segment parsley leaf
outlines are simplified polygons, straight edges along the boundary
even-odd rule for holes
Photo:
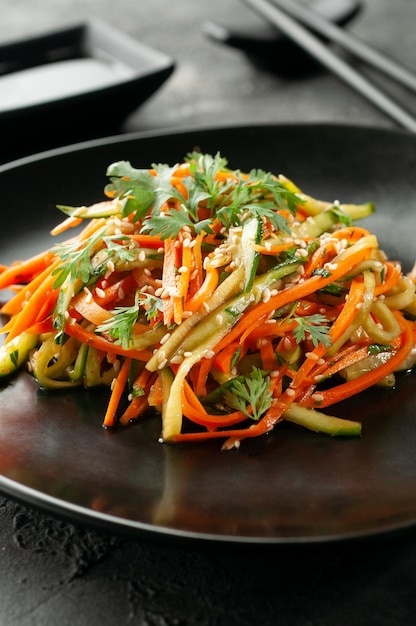
[[[138,318],[139,310],[139,292],[136,292],[134,305],[127,307],[117,307],[110,312],[114,314],[112,318],[97,327],[97,332],[104,332],[109,334],[116,344],[120,344],[125,350],[130,345],[133,333],[133,327]]]
[[[83,284],[87,285],[92,277],[97,273],[91,262],[91,257],[100,238],[102,238],[107,226],[99,230],[85,242],[76,242],[59,244],[52,249],[52,252],[60,257],[62,261],[62,265],[55,269],[51,274],[57,276],[53,286],[56,289],[62,286],[67,278],[74,282],[76,278],[80,278]]]
[[[381,344],[372,344],[368,346],[368,354],[371,355],[375,355],[379,354],[383,352],[387,352],[392,350],[392,346],[389,344],[385,345]]]
[[[116,196],[127,199],[122,212],[123,217],[133,214],[133,220],[137,221],[145,216],[154,203],[156,193],[155,190],[156,185],[154,176],[147,170],[133,168],[129,161],[121,161],[111,164],[107,169],[107,174],[111,182],[105,186],[105,194],[112,196]]]
[[[295,320],[297,324],[293,332],[294,337],[297,343],[300,343],[308,337],[316,348],[320,342],[325,348],[332,346],[332,340],[329,334],[330,329],[328,325],[328,320],[323,314],[312,314],[314,315],[302,316],[290,315],[289,317]]]
[[[161,299],[149,294],[137,291],[135,295],[135,300],[134,305],[125,307],[120,306],[111,311],[113,317],[106,322],[97,327],[97,331],[108,333],[110,337],[114,340],[116,344],[120,344],[125,349],[130,346],[133,336],[133,328],[138,319],[141,306],[145,308],[148,321],[155,317],[159,311],[164,310]]]
[[[243,412],[248,417],[257,421],[270,408],[272,399],[272,391],[270,387],[270,376],[264,376],[261,370],[253,366],[250,376],[246,376],[243,383],[240,379],[233,380],[229,389],[225,393],[224,398],[227,404],[232,407]],[[251,412],[248,410],[251,406]]]

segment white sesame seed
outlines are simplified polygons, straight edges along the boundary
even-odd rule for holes
[[[87,302],[91,302],[92,300],[92,295],[90,291],[87,287],[83,287],[85,288],[83,290],[86,295],[87,299]]]
[[[216,317],[216,321],[218,325],[221,325],[223,322],[223,318],[221,314],[218,314]]]
[[[167,359],[165,359],[165,360],[160,363],[159,362],[158,369],[160,370],[164,368],[167,364]]]
[[[170,335],[170,333],[166,333],[162,338],[160,341],[161,346],[162,345],[169,339]]]
[[[262,301],[265,303],[269,301],[271,297],[271,292],[269,288],[267,287],[263,290],[262,297]]]
[[[166,352],[164,350],[160,350],[157,356],[157,360],[159,363],[165,360],[166,358]]]
[[[311,399],[312,399],[316,402],[322,402],[322,401],[324,398],[323,394],[315,393],[311,395]]]
[[[184,357],[187,358],[192,357],[192,354],[194,354],[190,351],[185,351],[184,353]]]
[[[294,389],[288,388],[286,391],[286,393],[288,396],[293,397],[295,394],[296,393]]]
[[[104,290],[98,287],[95,290],[95,294],[100,298],[104,298],[105,296],[106,295]]]

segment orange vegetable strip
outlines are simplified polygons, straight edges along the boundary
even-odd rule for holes
[[[92,332],[77,323],[70,323],[65,326],[65,333],[81,342],[98,349],[106,353],[115,354],[133,358],[139,361],[148,361],[152,355],[152,351],[148,350],[141,350],[125,349],[120,345],[107,340],[103,337]]]
[[[160,377],[156,376],[154,381],[152,385],[151,385],[147,394],[149,406],[157,407],[162,405],[164,397],[163,396],[163,390],[161,382]]]
[[[271,297],[267,302],[261,302],[250,309],[219,344],[215,349],[216,352],[235,339],[241,336],[243,332],[247,331],[252,332],[263,318],[277,309],[310,295],[346,274],[353,266],[368,257],[369,249],[363,248],[357,250],[337,265],[331,272],[331,276],[314,275],[307,279],[281,291],[276,295]]]
[[[211,429],[212,428],[218,428],[230,426],[246,420],[248,418],[240,411],[235,411],[231,413],[223,415],[218,415],[208,414],[207,412],[194,393],[188,382],[186,380],[182,392],[182,407],[184,415],[193,422]]]
[[[54,331],[53,322],[53,318],[54,317],[50,316],[38,322],[37,322],[32,326],[27,329],[27,332],[38,335],[40,334],[52,332]]]
[[[137,397],[132,400],[129,405],[125,411],[121,416],[118,422],[121,425],[127,425],[131,421],[136,419],[140,417],[149,406],[147,395],[143,396]]]
[[[374,385],[386,376],[397,369],[410,353],[413,347],[413,323],[408,321],[398,312],[394,312],[396,318],[399,322],[402,329],[402,342],[400,348],[393,354],[389,360],[372,370],[355,379],[342,384],[332,389],[320,392],[320,396],[319,407],[323,408],[339,402],[356,394]],[[312,403],[310,398],[308,405]]]
[[[137,285],[135,271],[134,269],[133,273],[112,284],[104,288],[100,287],[104,293],[103,298],[101,292],[97,293],[95,289],[94,296],[99,301],[98,304],[104,308],[111,304],[115,301],[120,300],[120,296],[123,294],[128,294],[131,292],[135,293]]]
[[[26,300],[36,291],[43,282],[52,272],[56,268],[61,264],[61,260],[56,260],[51,266],[47,268],[14,296],[6,303],[2,306],[1,313],[8,315],[15,315],[19,313],[24,305]]]
[[[371,232],[364,228],[355,226],[349,226],[351,227],[346,227],[333,232],[330,235],[331,238],[335,238],[340,240],[342,239],[346,239],[350,242],[355,242],[359,239],[365,236],[371,235]]]
[[[154,249],[163,248],[164,246],[164,242],[159,236],[151,235],[139,234],[137,235],[133,234],[128,236],[142,247],[150,248]]]
[[[205,358],[200,361],[200,364],[195,386],[195,393],[200,396],[206,395],[207,391],[207,380],[213,364],[212,359]]]
[[[113,316],[110,312],[101,306],[95,301],[90,292],[83,290],[72,299],[71,306],[84,318],[95,325],[98,326],[108,321]]]
[[[9,332],[6,342],[7,343],[31,326],[36,322],[40,320],[40,315],[39,313],[42,309],[44,302],[50,298],[53,294],[56,303],[59,294],[59,290],[53,287],[56,277],[49,274],[30,297],[20,312],[15,315],[13,325]]]
[[[341,336],[352,322],[357,313],[357,304],[361,303],[365,289],[364,282],[361,275],[352,281],[348,297],[338,317],[332,326],[329,333],[333,343]],[[317,347],[313,350],[312,354],[314,358],[307,358],[302,364],[295,376],[292,382],[292,387],[295,388],[300,385],[317,363],[317,360],[325,354],[326,349],[320,342]]]
[[[64,232],[70,228],[73,228],[78,226],[84,221],[83,218],[73,216],[69,216],[53,228],[50,232],[51,235],[55,236],[60,234]]]
[[[268,371],[273,371],[277,368],[278,364],[275,351],[272,342],[270,338],[262,338],[260,341],[260,354],[262,362],[262,368]]]
[[[167,293],[162,295],[163,305],[164,324],[169,327],[173,321],[174,308],[173,303],[174,299],[172,295],[172,292],[176,291],[176,253],[175,240],[169,238],[165,240],[165,249],[162,279],[162,284]]]
[[[219,273],[217,268],[213,267],[209,264],[209,265],[206,271],[205,279],[200,288],[185,304],[185,310],[193,312],[200,310],[203,305],[211,296],[217,287],[219,279]]]
[[[270,255],[274,256],[294,246],[295,245],[293,240],[283,243],[274,245],[266,246],[267,245],[254,244],[253,247],[254,249],[264,255]]]
[[[384,294],[391,290],[397,283],[402,275],[400,266],[397,264],[387,260],[384,264],[387,270],[385,280],[381,283],[375,286],[374,295],[377,296],[381,294]]]
[[[5,267],[4,271],[0,273],[0,289],[4,289],[14,284],[25,283],[29,282],[34,279],[35,276],[49,267],[56,257],[54,254],[44,251],[23,261],[17,262]]]
[[[198,235],[194,240],[192,251],[192,270],[190,278],[188,293],[188,298],[193,297],[200,288],[202,284],[203,280],[203,264],[201,248],[201,244],[203,239],[203,235]]]
[[[227,346],[220,352],[216,355],[213,361],[213,365],[220,371],[224,373],[230,373],[232,361],[236,352],[240,346],[240,342],[237,340],[231,343]]]
[[[179,292],[179,297],[174,297],[174,320],[176,324],[181,324],[183,317],[183,306],[188,291],[192,262],[192,251],[189,245],[182,245],[182,264],[179,270],[179,274],[177,284],[177,288]]]
[[[116,415],[119,404],[127,382],[130,370],[132,359],[130,358],[126,358],[117,376],[113,381],[111,394],[103,421],[103,427],[110,427],[114,426],[116,419]]]

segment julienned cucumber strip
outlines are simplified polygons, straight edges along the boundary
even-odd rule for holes
[[[362,426],[360,422],[344,419],[322,413],[313,409],[307,407],[303,407],[295,403],[283,413],[284,419],[305,427],[310,430],[334,436],[349,436],[354,437],[361,436]]]
[[[36,346],[38,339],[38,335],[26,332],[23,332],[8,343],[0,347],[0,378],[8,376],[17,370],[27,359],[30,351]]]
[[[231,299],[211,313],[194,328],[192,333],[182,342],[175,353],[170,358],[176,355],[184,357],[177,371],[173,382],[163,418],[162,438],[167,441],[180,432],[182,424],[182,404],[181,400],[184,381],[191,368],[219,343],[241,317],[248,306],[259,301],[262,293],[265,288],[270,286],[278,280],[294,272],[302,264],[298,261],[291,261],[281,264],[255,280],[252,290],[248,293],[243,293]]]
[[[251,288],[255,279],[257,270],[259,264],[260,254],[254,249],[254,245],[260,243],[261,239],[261,222],[256,216],[244,224],[241,239],[241,243],[243,263],[245,270],[245,278],[244,291],[248,292]]]

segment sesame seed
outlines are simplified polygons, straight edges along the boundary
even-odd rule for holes
[[[166,333],[162,338],[160,341],[161,346],[162,345],[169,339],[170,335],[170,333]]]
[[[269,301],[271,297],[271,293],[269,288],[267,287],[263,290],[262,297],[262,301],[265,303]]]
[[[223,322],[223,318],[221,314],[218,314],[216,317],[216,321],[218,325],[221,325]]]
[[[106,295],[104,290],[100,288],[97,287],[95,290],[96,295],[100,298],[104,298],[105,296]]]
[[[287,395],[291,397],[293,397],[295,394],[296,393],[294,389],[288,388],[286,391]]]
[[[160,350],[157,356],[157,360],[159,363],[165,360],[166,358],[166,352],[164,350]]]
[[[315,393],[311,395],[311,398],[316,402],[322,402],[322,401],[324,398],[323,394]]]
[[[144,250],[141,250],[138,256],[138,258],[140,262],[144,262],[146,259],[146,255]]]
[[[165,359],[165,360],[160,363],[159,362],[158,369],[160,370],[164,368],[167,364],[167,359]]]
[[[184,353],[184,357],[187,358],[192,357],[193,353],[190,351],[185,351]]]
[[[274,370],[270,372],[270,377],[273,378],[278,378],[280,375],[280,371],[278,370]]]
[[[87,297],[87,302],[91,302],[93,298],[92,299],[92,295],[90,291],[87,287],[84,287],[84,290],[83,290]]]
[[[171,358],[170,362],[172,363],[170,364],[178,364],[182,362],[183,360],[183,356],[179,354]]]
[[[180,268],[179,266],[178,272],[181,274],[183,274],[188,272],[188,268],[185,266],[181,266]]]
[[[311,360],[317,361],[319,358],[319,356],[312,352],[306,352],[305,355],[305,357]]]

